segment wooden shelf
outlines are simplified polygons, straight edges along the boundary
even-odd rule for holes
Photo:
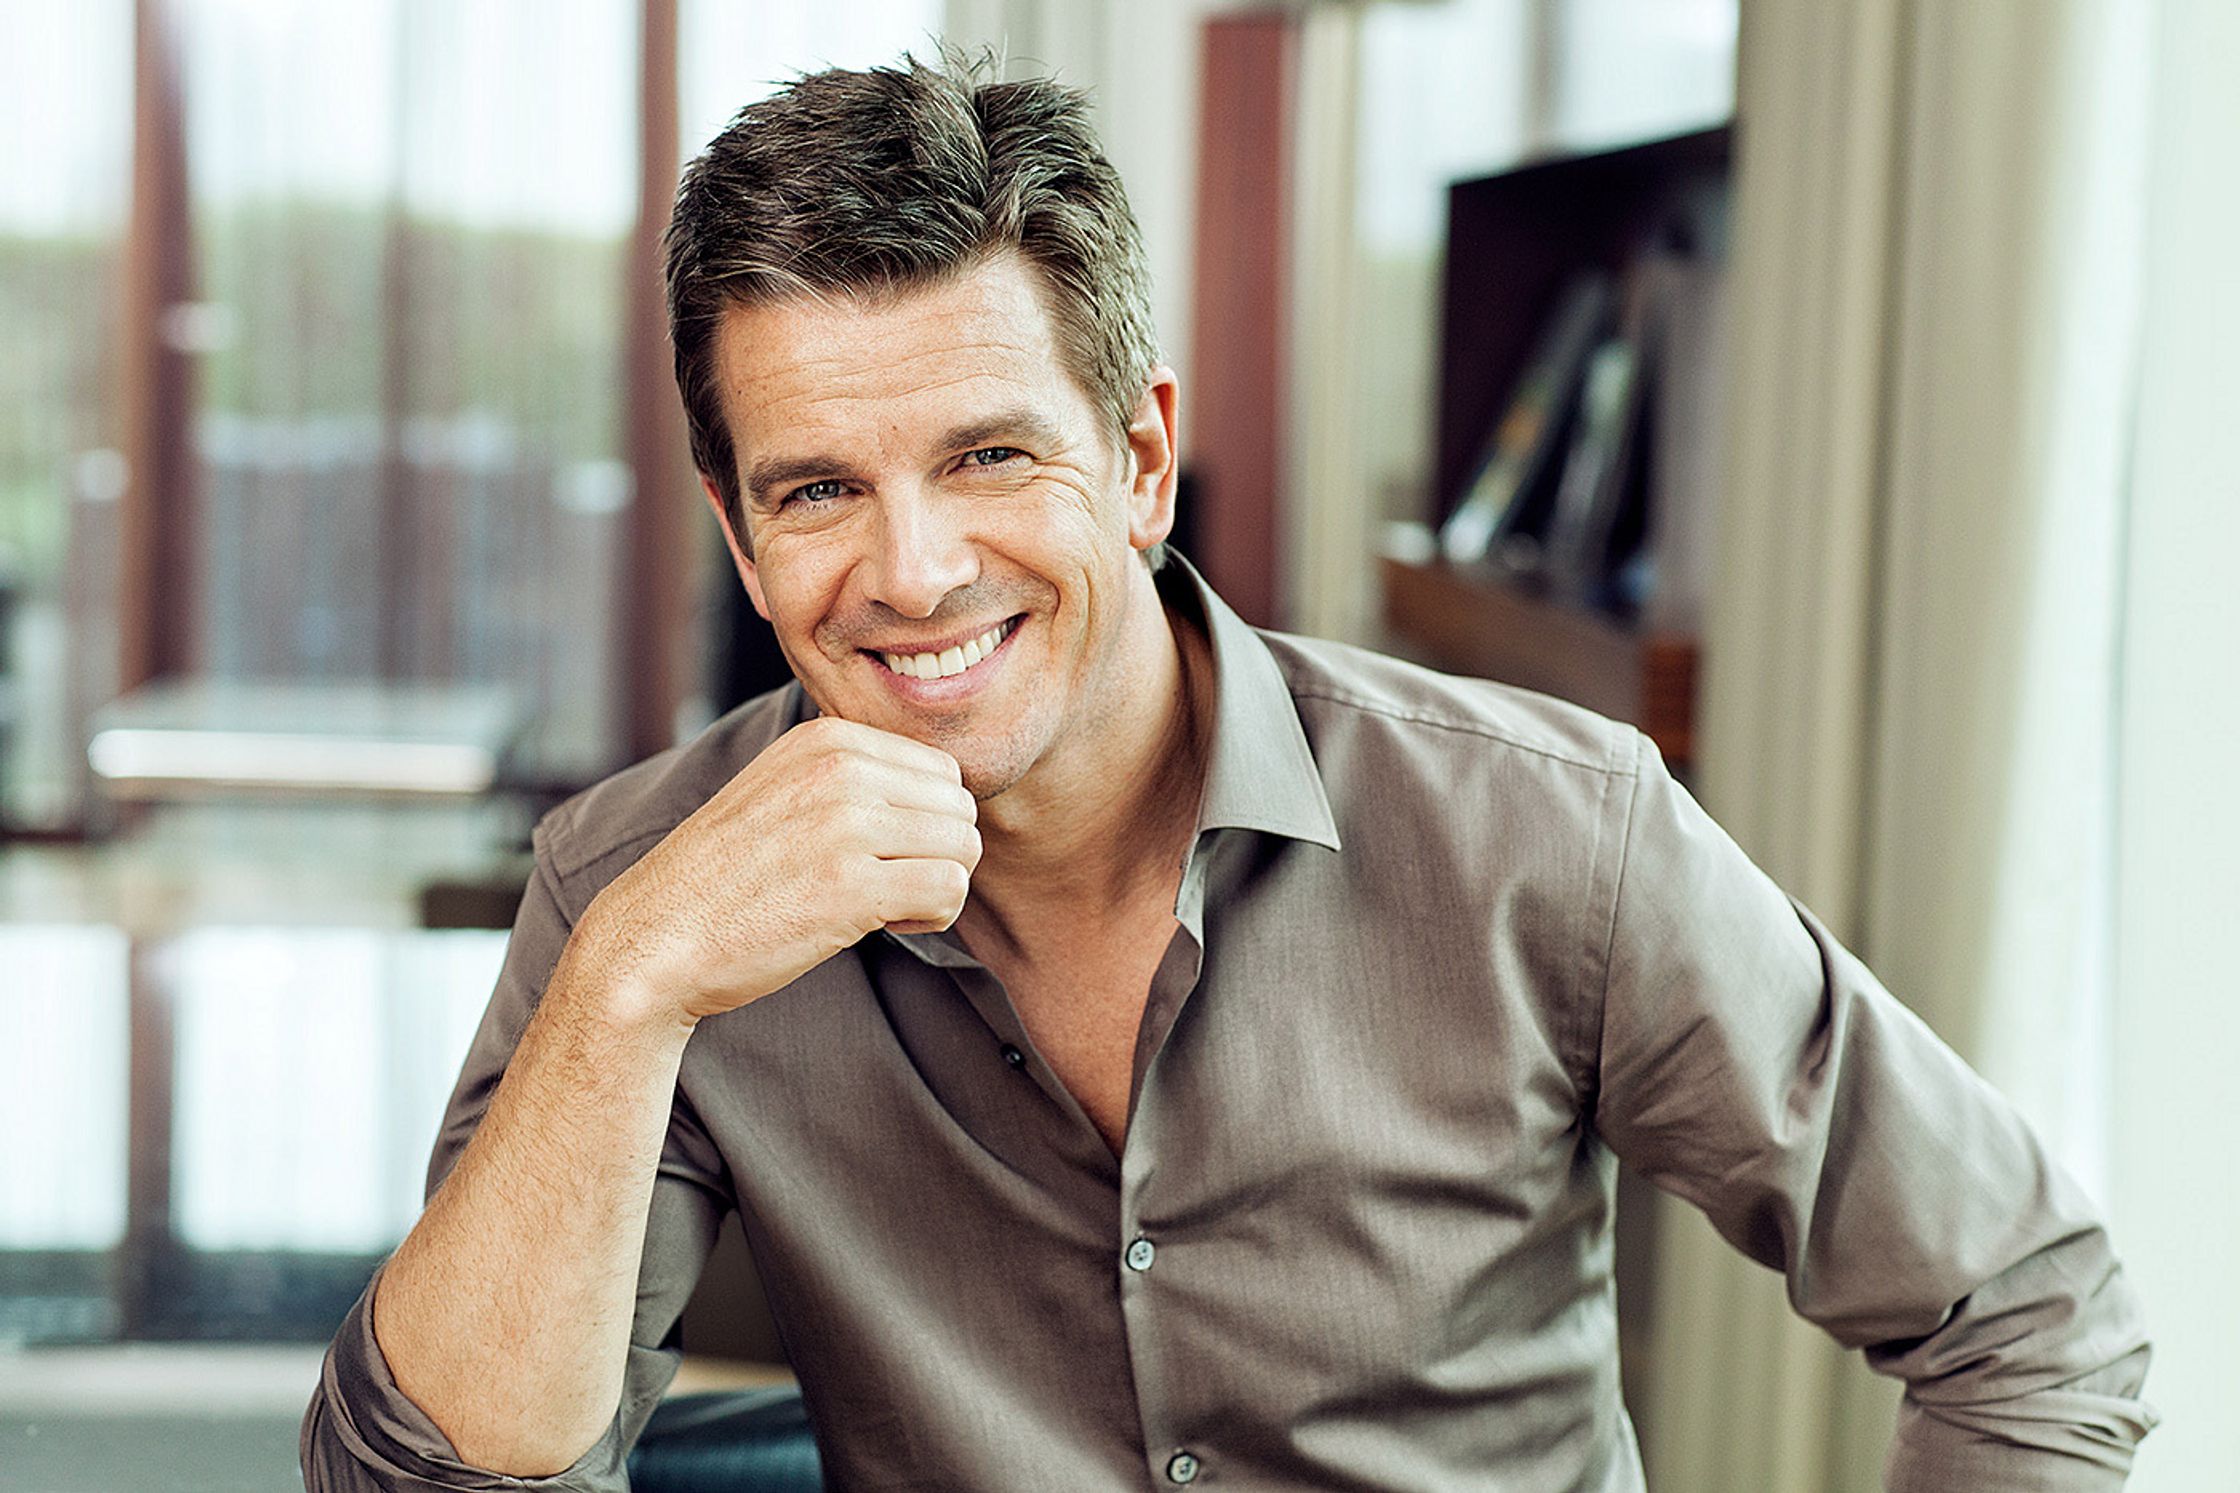
[[[1558,696],[1643,729],[1677,771],[1691,762],[1697,647],[1694,638],[1637,632],[1602,614],[1538,598],[1437,561],[1421,565],[1382,557],[1383,615],[1387,627],[1423,653],[1425,662],[1446,671],[1496,680]]]

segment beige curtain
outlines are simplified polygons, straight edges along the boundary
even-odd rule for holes
[[[2114,684],[2122,498],[2139,307],[2137,260],[2144,219],[2150,13],[2128,0],[1743,0],[1734,354],[1718,572],[1708,611],[1699,793],[1769,873],[1817,912],[1963,1054],[2021,1105],[2065,1162],[2103,1199]],[[1734,1255],[1690,1209],[1671,1203],[1661,1232],[1653,1404],[1640,1408],[1659,1493],[1813,1493],[1876,1488],[1898,1391],[1789,1312],[1779,1279]]]
[[[1360,643],[1374,635],[1378,574],[1366,558],[1375,550],[1377,514],[1367,437],[1368,406],[1379,392],[1364,387],[1360,350],[1381,332],[1368,321],[1367,265],[1358,227],[1362,12],[1353,6],[1323,6],[1301,14],[1292,116],[1289,324],[1285,505],[1281,627],[1313,635]]]

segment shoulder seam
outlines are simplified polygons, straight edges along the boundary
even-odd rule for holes
[[[1638,801],[1645,776],[1644,761],[1649,743],[1646,733],[1633,729],[1632,762],[1627,775],[1633,782],[1626,798],[1617,851],[1617,862],[1612,876],[1610,905],[1601,954],[1601,988],[1594,1009],[1595,1025],[1594,1040],[1584,1055],[1592,1060],[1592,1076],[1599,1102],[1602,1049],[1606,1034],[1612,964],[1614,956],[1617,927],[1638,812]]]
[[[1622,776],[1630,770],[1619,763],[1590,761],[1520,739],[1500,729],[1481,722],[1458,720],[1413,712],[1384,702],[1343,694],[1312,686],[1293,687],[1294,698],[1309,698],[1358,709],[1391,720],[1472,735],[1571,766]],[[1622,722],[1616,722],[1627,731],[1635,729]]]
[[[571,879],[604,860],[629,850],[657,843],[676,828],[675,823],[656,829],[642,830],[580,858],[565,867],[555,863],[555,874],[563,880]]]

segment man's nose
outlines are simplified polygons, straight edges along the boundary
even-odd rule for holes
[[[949,592],[971,584],[978,576],[978,557],[966,531],[962,506],[954,499],[914,484],[885,491],[879,498],[876,549],[870,561],[869,595],[900,614],[917,620],[933,615]]]

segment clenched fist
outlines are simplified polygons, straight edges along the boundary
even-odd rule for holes
[[[975,801],[951,755],[917,740],[835,717],[820,715],[785,732],[595,899],[581,919],[564,957],[589,965],[588,985],[634,1002],[637,1015],[693,1023],[768,995],[882,926],[906,933],[947,929],[960,914],[982,852]]]

